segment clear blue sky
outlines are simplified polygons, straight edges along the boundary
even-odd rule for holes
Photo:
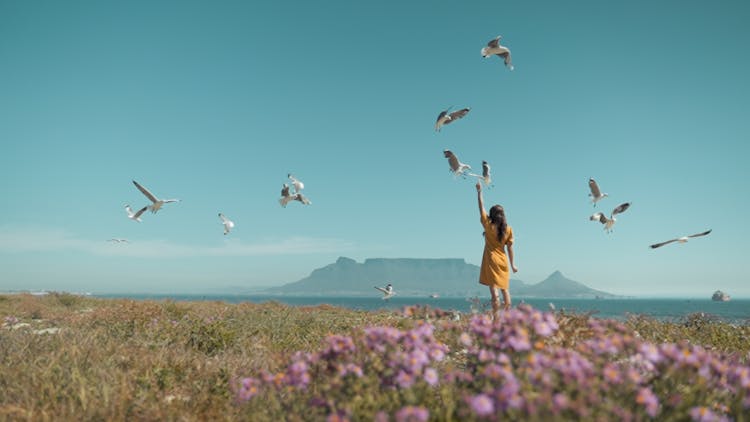
[[[750,206],[750,55],[750,3],[743,1],[514,1],[447,2],[443,1],[131,1],[0,1],[0,239],[0,290],[33,289],[102,292],[157,292],[209,291],[226,286],[269,286],[295,281],[342,255],[359,260],[374,257],[462,258],[479,265],[483,246],[472,180],[454,179],[441,152],[447,147],[478,171],[484,159],[492,165],[496,187],[484,192],[487,204],[503,203],[516,237],[517,278],[534,284],[556,270],[592,287],[623,295],[707,297],[719,287],[735,297],[750,297],[747,242],[750,232],[744,213]],[[587,197],[587,179],[594,176],[609,196],[596,207],[608,211],[625,200],[633,203],[609,235],[588,219],[594,210]],[[134,178],[159,196],[181,198],[138,224],[125,217],[124,204],[141,207],[149,201],[130,183]],[[301,178],[312,206],[293,203],[283,210],[276,201],[288,171]],[[512,51],[515,71],[509,72],[497,58],[482,59],[479,50],[498,34]],[[438,112],[450,106],[472,108],[468,116],[437,133],[432,129]],[[712,235],[686,243],[650,251],[651,243],[711,228]],[[231,234],[224,237],[217,213],[223,212],[238,224]],[[129,238],[131,244],[108,244],[111,237]]]

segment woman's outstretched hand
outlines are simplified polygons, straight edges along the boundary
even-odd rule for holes
[[[481,187],[481,183],[479,182],[477,182],[476,186],[477,192],[481,192],[482,188]]]

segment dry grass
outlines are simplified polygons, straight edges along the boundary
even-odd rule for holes
[[[230,386],[236,378],[264,370],[278,371],[294,351],[316,351],[329,333],[347,335],[364,326],[383,325],[405,328],[413,326],[417,319],[429,317],[429,310],[406,318],[399,313],[358,311],[329,306],[294,307],[274,302],[259,304],[244,303],[108,300],[61,294],[51,294],[46,296],[16,295],[0,296],[0,319],[8,321],[0,331],[0,420],[160,420],[247,420],[247,415],[236,402]],[[696,319],[683,326],[639,318],[625,323],[650,341],[692,340],[712,348],[746,355],[750,349],[750,328]],[[563,345],[572,345],[590,335],[585,323],[587,315],[559,315],[561,327],[556,340]],[[456,344],[455,329],[435,332],[450,347]],[[57,334],[35,334],[35,330],[59,327]]]

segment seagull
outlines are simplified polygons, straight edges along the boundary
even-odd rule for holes
[[[592,202],[595,207],[598,201],[608,196],[608,193],[602,193],[599,188],[597,182],[592,178],[590,178],[588,183],[591,192],[590,192],[589,196],[592,197]]]
[[[181,201],[178,199],[170,199],[160,200],[155,196],[148,190],[135,181],[133,180],[134,185],[150,200],[154,203],[149,207],[152,213],[156,213],[165,203],[171,203]]]
[[[470,110],[470,108],[465,108],[448,114],[449,109],[441,112],[438,116],[435,126],[435,131],[440,131],[441,127],[461,118],[465,116]]]
[[[475,174],[473,173],[469,173],[469,176],[477,177],[479,179],[483,181],[485,185],[489,187],[491,185],[491,181],[490,166],[487,161],[482,161],[482,166],[483,170],[482,175]]]
[[[448,158],[449,166],[450,164],[450,171],[456,176],[460,175],[465,177],[465,173],[472,168],[468,165],[460,162],[453,152],[446,149],[444,152],[444,157]]]
[[[373,287],[383,293],[383,297],[382,298],[383,300],[387,300],[394,296],[395,294],[391,283],[388,283],[386,287],[385,288],[376,286]]]
[[[294,192],[297,193],[304,189],[304,184],[293,176],[290,172],[288,176],[294,188]]]
[[[608,219],[603,213],[599,212],[593,214],[590,218],[591,221],[598,221],[604,225],[604,229],[608,232],[612,232],[612,228],[616,221],[615,215],[619,214],[625,211],[630,207],[630,203],[623,203],[616,207],[612,212]]]
[[[279,201],[282,207],[286,207],[287,204],[291,201],[295,199],[294,197],[290,195],[290,192],[289,185],[285,183],[282,187],[281,193],[281,197]]]
[[[107,240],[109,241],[107,242],[120,243],[128,243],[130,242],[126,239],[120,238],[112,238]]]
[[[512,72],[514,68],[511,61],[511,54],[510,50],[506,47],[499,44],[502,36],[498,35],[494,40],[489,41],[486,47],[482,48],[481,53],[483,57],[487,58],[493,55],[496,55],[504,60],[505,66],[509,68]]]
[[[650,248],[655,249],[673,242],[686,243],[689,238],[701,237],[709,234],[712,230],[710,229],[704,232],[682,237],[677,238],[662,242],[650,245]]]
[[[230,231],[235,225],[233,221],[229,220],[223,213],[218,213],[218,215],[221,220],[224,227],[224,235],[227,235]]]
[[[125,205],[125,209],[129,218],[134,221],[141,222],[140,216],[145,212],[148,207],[149,206],[145,206],[135,213],[134,214],[130,206],[131,205]]]

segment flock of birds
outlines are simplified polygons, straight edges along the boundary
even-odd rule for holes
[[[180,202],[180,199],[160,199],[146,188],[134,180],[133,185],[151,201],[151,205],[146,205],[134,212],[130,205],[125,205],[125,210],[128,218],[132,220],[140,223],[142,215],[148,210],[155,214],[161,209],[164,204]],[[286,207],[288,203],[295,200],[300,202],[305,205],[310,205],[311,201],[300,192],[304,189],[304,184],[290,173],[287,176],[290,181],[293,191],[290,188],[289,184],[285,183],[282,185],[281,196],[279,200],[282,207]],[[224,235],[228,235],[235,226],[235,222],[230,219],[223,213],[219,211],[218,216],[223,227]],[[129,243],[128,239],[120,238],[112,238],[107,241],[114,243]]]
[[[590,216],[590,221],[597,221],[604,225],[605,232],[611,233],[616,220],[615,216],[624,212],[630,207],[631,202],[626,202],[619,205],[613,209],[608,218],[603,212],[597,212]],[[689,239],[708,235],[712,230],[710,229],[703,232],[671,239],[669,240],[652,244],[648,247],[655,249],[675,242],[682,243],[686,243]],[[589,178],[589,185],[590,191],[589,195],[594,206],[601,200],[609,196],[607,193],[602,192],[597,183],[593,178]]]
[[[443,153],[448,162],[450,171],[455,177],[474,177],[488,187],[492,187],[491,167],[487,161],[482,161],[482,174],[471,173],[471,166],[460,161],[454,152],[446,148]],[[160,199],[133,179],[133,183],[152,203],[143,207],[134,212],[129,204],[125,206],[127,217],[133,221],[140,222],[143,214],[148,210],[155,214],[164,204],[179,202],[179,199]],[[311,201],[301,193],[305,185],[290,173],[288,174],[289,184],[283,183],[279,202],[282,207],[286,207],[291,201],[297,201],[305,205],[310,205]],[[509,48],[500,44],[502,36],[497,36],[481,49],[480,53],[485,58],[496,56],[503,60],[505,67],[511,71],[514,69]],[[590,216],[589,220],[600,222],[607,233],[611,233],[616,220],[616,216],[630,208],[631,202],[624,202],[613,209],[608,216],[604,213],[597,212]],[[439,113],[435,125],[435,131],[440,132],[443,126],[448,125],[465,117],[472,110],[468,107],[453,111],[449,108]],[[598,202],[607,197],[608,193],[603,193],[594,179],[590,177],[589,185],[591,201],[595,207]],[[691,238],[701,237],[709,234],[711,230],[700,233],[676,238],[650,245],[654,249],[676,242],[685,243]],[[225,215],[219,211],[218,216],[223,227],[224,235],[228,235],[235,226],[234,222]],[[385,301],[396,295],[393,286],[390,282],[385,287],[373,286],[382,293]],[[114,243],[128,243],[128,239],[116,238],[107,240]]]

